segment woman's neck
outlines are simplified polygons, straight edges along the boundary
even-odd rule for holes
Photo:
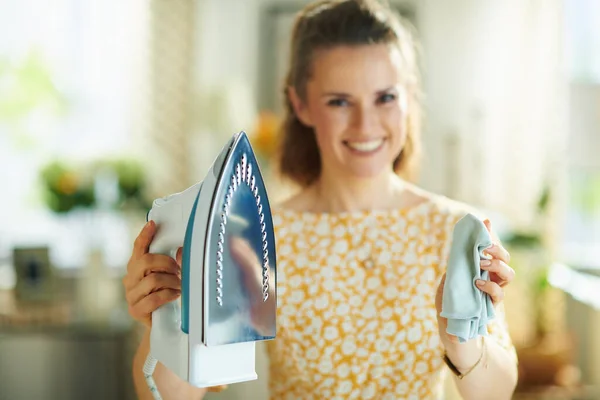
[[[385,209],[398,207],[398,200],[406,190],[407,184],[394,173],[384,173],[377,177],[365,178],[344,178],[323,174],[311,189],[312,193],[313,207],[315,212],[328,212],[332,213],[376,209]]]

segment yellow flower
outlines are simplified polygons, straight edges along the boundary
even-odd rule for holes
[[[258,153],[267,158],[273,155],[277,147],[277,135],[280,123],[279,119],[275,113],[268,111],[262,111],[259,115],[252,137],[252,144]]]
[[[70,172],[64,172],[59,178],[57,182],[57,190],[61,193],[68,195],[72,194],[76,191],[78,182],[77,177],[74,173]]]

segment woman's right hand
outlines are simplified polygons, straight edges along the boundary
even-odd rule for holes
[[[127,272],[122,281],[125,288],[129,314],[136,320],[151,328],[151,320],[152,312],[162,305],[179,298],[181,291],[181,269],[177,261],[167,255],[149,254],[149,247],[156,232],[156,225],[154,221],[148,221],[135,240],[132,253],[127,266]],[[177,253],[179,260],[181,252]]]
[[[130,315],[150,328],[152,312],[162,305],[179,298],[181,291],[181,247],[177,253],[177,260],[165,255],[149,253],[149,248],[156,232],[156,226],[154,221],[149,221],[144,227],[134,242],[132,254],[127,266],[127,274],[123,279]],[[154,373],[157,385],[170,393],[178,393],[177,398],[202,398],[206,390],[210,392],[220,392],[228,386],[218,386],[205,389],[199,389],[191,386],[159,363]],[[183,391],[184,395],[179,396]]]

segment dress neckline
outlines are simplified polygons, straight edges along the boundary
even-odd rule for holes
[[[369,217],[390,217],[405,216],[411,213],[423,210],[435,203],[435,196],[410,206],[385,209],[370,209],[335,212],[324,212],[302,211],[294,210],[283,208],[279,205],[272,207],[272,214],[288,217],[293,217],[312,220],[335,220],[358,219]]]

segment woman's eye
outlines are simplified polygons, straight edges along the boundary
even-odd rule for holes
[[[396,99],[396,95],[395,94],[387,93],[389,94],[384,94],[379,97],[378,99],[378,103],[387,103],[392,102]]]
[[[348,105],[348,101],[346,99],[342,99],[341,98],[337,99],[333,99],[329,100],[327,104],[330,106],[335,107],[341,107],[346,106]]]

